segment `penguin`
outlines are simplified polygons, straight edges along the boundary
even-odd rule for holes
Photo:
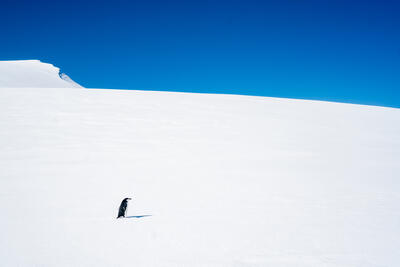
[[[121,203],[119,208],[118,217],[116,218],[125,217],[127,209],[129,199],[130,200],[132,199],[130,198],[125,198]]]

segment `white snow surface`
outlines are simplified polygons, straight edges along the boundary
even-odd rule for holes
[[[358,267],[400,266],[400,109],[311,101],[246,96],[66,88],[0,88],[0,266],[263,266],[286,267],[297,266]],[[119,203],[126,197],[132,197],[127,216],[152,215],[145,217],[116,219]]]
[[[44,63],[38,60],[18,60],[14,61],[0,61],[0,88],[28,87],[33,88],[41,87],[48,88],[57,88],[62,87],[66,88],[71,87],[82,87],[71,79],[64,73],[60,73],[60,69],[52,65],[53,64]]]

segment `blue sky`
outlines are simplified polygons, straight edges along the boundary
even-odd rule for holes
[[[79,83],[87,87],[244,94],[311,99],[400,107],[400,1],[303,1],[299,0],[261,1],[250,0],[212,1],[66,1],[1,1],[0,12],[0,59],[39,59],[57,66]]]

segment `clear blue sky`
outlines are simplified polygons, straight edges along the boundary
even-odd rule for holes
[[[159,1],[152,0],[134,1],[35,1],[1,0],[0,11],[0,59],[38,59],[58,66],[73,79],[87,87],[245,94],[255,95],[313,99],[400,107],[400,1],[306,1],[298,0],[256,1],[252,0],[226,1],[215,0]]]

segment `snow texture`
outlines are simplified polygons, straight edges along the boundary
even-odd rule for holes
[[[207,266],[348,267],[400,266],[400,163],[400,109],[323,102],[246,96],[67,88],[0,88],[0,257],[2,266]],[[119,205],[124,197],[131,197],[127,219],[116,219]]]
[[[44,88],[75,87],[82,87],[65,74],[60,72],[60,69],[50,64],[41,62],[38,60],[18,60],[16,61],[0,61],[0,88],[13,88],[20,87],[35,88],[40,87]]]

